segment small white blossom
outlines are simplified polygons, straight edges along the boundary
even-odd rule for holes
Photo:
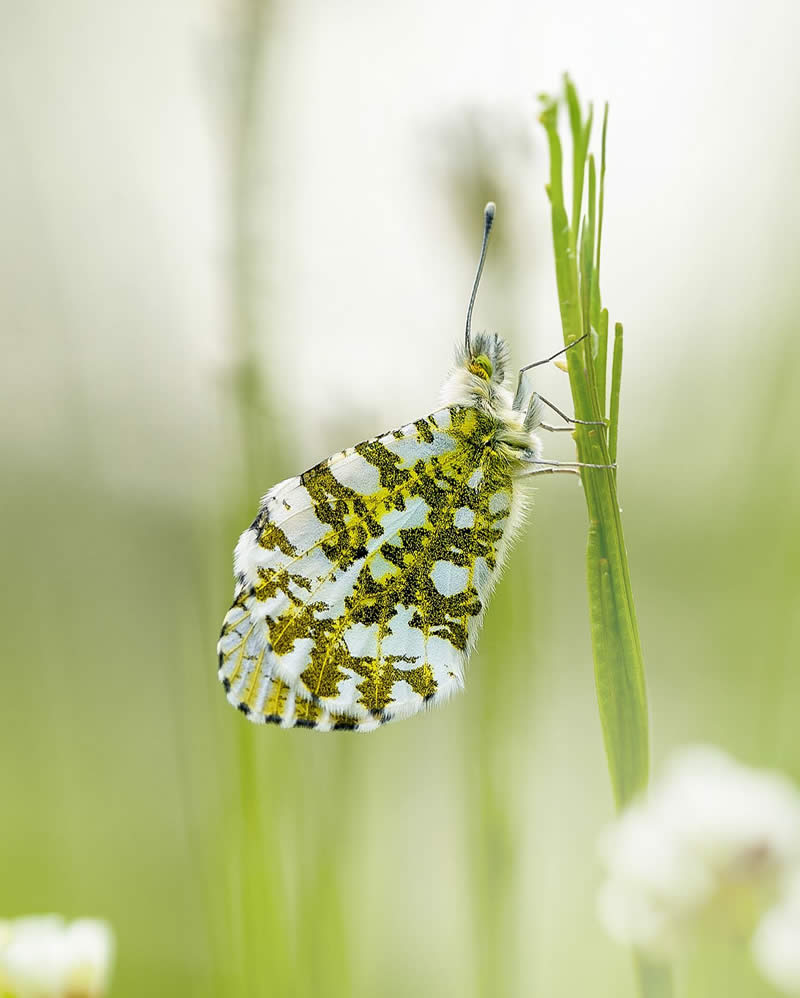
[[[57,915],[22,918],[0,924],[0,981],[5,989],[17,998],[62,998],[66,996],[86,998],[99,998],[106,992],[113,953],[113,936],[107,923],[83,918],[68,925]]]
[[[600,845],[609,876],[599,895],[600,916],[610,934],[618,940],[636,945],[656,957],[671,958],[678,954],[704,925],[726,923],[738,931],[749,930],[782,879],[800,860],[800,794],[783,776],[742,766],[717,749],[701,746],[684,749],[668,765],[663,776],[642,799],[629,806],[606,833]]]
[[[67,956],[62,937],[62,921],[56,916],[36,916],[18,919],[10,924],[5,946],[0,954],[0,963],[12,994],[20,998],[50,998],[61,994]]]
[[[69,968],[66,977],[67,991],[69,995],[77,994],[91,996],[101,996],[107,991],[114,946],[113,937],[110,927],[103,921],[91,919],[80,919],[73,922],[67,927],[65,935],[70,954]]]
[[[755,960],[761,971],[777,988],[791,994],[800,994],[800,872],[796,872],[789,880],[780,902],[763,916],[753,939],[753,952]]]

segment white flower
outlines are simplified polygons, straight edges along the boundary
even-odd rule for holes
[[[65,995],[98,998],[106,992],[113,953],[113,937],[109,926],[104,922],[86,919],[66,925],[59,916],[51,915],[18,919],[0,924],[0,982],[17,998],[61,998]]]
[[[62,936],[62,921],[56,916],[36,916],[18,919],[10,924],[5,946],[0,954],[0,964],[11,991],[18,998],[49,998],[61,995],[66,957]]]
[[[778,988],[789,993],[800,993],[800,872],[796,872],[789,880],[780,902],[764,915],[755,933],[752,944],[755,961],[764,975]]]
[[[600,845],[609,875],[599,897],[600,916],[610,934],[620,941],[631,943],[659,958],[673,958],[689,943],[701,927],[727,925],[737,931],[749,931],[782,877],[800,861],[800,795],[782,775],[744,767],[713,747],[696,746],[679,752],[644,798],[631,805],[607,831]]]
[[[66,940],[70,955],[69,966],[66,977],[67,991],[70,995],[77,994],[91,996],[103,995],[107,989],[114,947],[113,935],[108,924],[100,920],[88,919],[81,919],[73,922],[66,929]]]

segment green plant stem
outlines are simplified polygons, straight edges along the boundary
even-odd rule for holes
[[[635,971],[640,993],[647,998],[672,998],[674,991],[672,972],[668,967],[660,964],[655,964],[637,954],[635,958]]]
[[[581,469],[588,515],[587,578],[597,697],[612,787],[618,810],[646,787],[649,769],[649,730],[644,668],[616,486],[616,470]],[[584,121],[575,87],[567,77],[564,90],[572,137],[572,219],[566,213],[563,180],[563,155],[558,130],[558,99],[545,99],[541,117],[549,147],[550,171],[547,192],[550,200],[557,289],[565,346],[588,334],[581,346],[566,353],[576,418],[593,421],[605,420],[608,313],[602,309],[599,282],[604,193],[607,108],[604,114],[599,192],[594,161],[587,157],[592,120],[591,107]],[[608,428],[578,426],[576,440],[580,461],[610,466],[616,459],[622,352],[622,327],[616,325]],[[665,998],[672,993],[671,973],[637,958],[636,965],[640,993],[647,998]],[[588,166],[588,216],[582,214],[584,181]]]
[[[649,756],[648,725],[643,663],[613,470],[584,469],[582,474],[589,516],[589,591],[600,709],[615,800],[620,807],[647,784]],[[585,302],[582,298],[575,238],[576,224],[570,225],[564,205],[561,145],[557,129],[557,103],[551,100],[540,116],[547,133],[550,155],[550,180],[548,189],[551,205],[557,283],[565,345],[573,342],[583,335]],[[571,350],[566,354],[576,415],[582,420],[600,420],[604,418],[598,399],[596,369],[589,339],[582,350]],[[604,429],[581,426],[576,434],[580,460],[602,464],[611,464]],[[585,130],[577,123],[578,140],[585,143]],[[619,648],[618,655],[603,652],[608,647]],[[586,159],[575,167],[582,173]],[[583,257],[591,261],[591,253]]]
[[[582,474],[589,518],[588,575],[592,632],[595,639],[595,663],[600,711],[615,798],[620,807],[646,785],[648,772],[648,731],[643,669],[613,473],[609,471],[584,470]],[[553,202],[553,228],[557,259],[557,273],[565,344],[573,343],[583,332],[574,247],[552,175],[550,195]],[[567,354],[576,415],[581,420],[601,419],[588,373],[592,363],[583,365],[575,350]],[[581,427],[577,437],[580,460],[609,465],[610,458],[602,431]],[[613,637],[613,647],[625,650],[617,655],[602,654],[609,642],[596,643],[601,632]],[[553,160],[558,160],[561,151],[553,149]],[[607,576],[608,584],[601,584],[601,579]]]

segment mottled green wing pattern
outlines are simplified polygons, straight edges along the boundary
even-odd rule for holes
[[[499,561],[512,501],[512,471],[493,446],[496,423],[478,409],[453,407],[340,453],[300,476],[279,484],[265,496],[256,520],[238,542],[235,560],[237,583],[234,603],[225,619],[219,644],[219,674],[231,702],[253,721],[314,728],[369,730],[388,720],[408,716],[462,688],[465,661],[476,636]]]

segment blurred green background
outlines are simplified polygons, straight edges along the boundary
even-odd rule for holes
[[[585,97],[612,101],[602,283],[612,319],[626,321],[619,484],[649,684],[655,762],[686,741],[715,741],[749,763],[779,766],[799,781],[800,473],[796,459],[800,217],[794,190],[798,132],[797,6],[772,0],[739,14],[706,0],[655,12],[619,1],[600,11],[583,1],[567,11],[503,0],[491,16],[479,5],[289,4],[35,1],[0,4],[0,119],[3,123],[0,324],[4,336],[0,432],[3,508],[0,916],[49,911],[109,918],[119,938],[113,995],[633,995],[629,955],[605,938],[595,916],[597,834],[613,813],[594,695],[584,579],[585,502],[573,480],[545,480],[492,603],[464,696],[440,710],[360,738],[253,728],[229,708],[216,681],[215,641],[232,592],[231,549],[267,487],[335,450],[432,410],[461,330],[487,198],[498,201],[498,221],[475,320],[508,336],[521,365],[560,345],[544,183],[547,162],[531,95],[571,72]],[[739,946],[700,950],[678,970],[681,995],[770,996]],[[568,406],[567,377],[547,369],[536,383],[553,400]],[[546,440],[550,453],[566,458],[570,442]]]

